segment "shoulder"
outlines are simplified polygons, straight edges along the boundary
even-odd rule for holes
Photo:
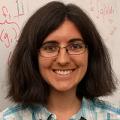
[[[94,99],[92,100],[91,101],[91,102],[94,106],[96,109],[104,110],[105,111],[109,111],[120,115],[120,106],[118,105],[113,104],[109,102],[104,101],[99,99]]]
[[[26,119],[32,120],[32,113],[31,115],[32,112],[30,108],[25,105],[17,104],[19,105],[15,105],[7,108],[0,113],[0,120],[18,120],[16,119],[22,120],[24,118],[28,118]]]
[[[92,107],[93,105],[93,109],[97,116],[101,116],[102,117],[106,116],[106,118],[110,118],[110,120],[113,119],[120,119],[120,106],[118,105],[119,106],[109,103],[110,102],[106,102],[102,100],[96,99],[94,99],[90,101],[91,105]]]
[[[100,120],[114,120],[112,119],[116,120],[120,120],[120,105],[114,105],[108,102],[106,102],[102,100],[96,98],[92,99],[88,99],[84,97],[83,96],[82,107],[82,111],[81,109],[83,117],[87,118],[89,120],[91,117],[91,120],[97,120],[95,119]]]

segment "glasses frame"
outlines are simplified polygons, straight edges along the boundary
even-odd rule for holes
[[[70,50],[67,48],[71,45],[63,46],[64,47],[58,46],[58,50],[57,50],[55,55],[51,56],[45,56],[42,54],[41,53],[42,48],[43,48],[44,44],[43,43],[43,47],[42,45],[41,48],[39,50],[40,56],[48,58],[57,57],[60,51],[60,49],[65,49],[68,54],[71,55],[78,55],[82,54],[87,50],[88,46],[86,44],[82,43],[83,46],[85,46],[81,49],[84,49],[82,51],[77,53],[77,52],[73,54],[71,54]]]

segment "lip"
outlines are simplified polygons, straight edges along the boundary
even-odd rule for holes
[[[52,70],[57,76],[62,77],[67,77],[71,75],[75,70],[76,69],[54,69]]]

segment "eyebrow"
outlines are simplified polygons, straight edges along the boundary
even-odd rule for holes
[[[84,40],[80,38],[72,38],[74,39],[70,39],[68,42],[68,44],[73,42],[78,41],[84,42]],[[60,44],[55,40],[52,40],[44,42],[43,43],[42,45],[46,44],[50,44],[48,43],[53,44]]]
[[[49,40],[51,41],[47,41],[42,44],[42,45],[49,44],[58,44],[58,42],[54,40]]]
[[[71,42],[79,41],[84,42],[84,40],[80,38],[72,38],[74,39],[70,39],[68,43],[73,43]]]

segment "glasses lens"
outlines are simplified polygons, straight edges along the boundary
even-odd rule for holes
[[[48,57],[52,57],[57,55],[59,48],[60,47],[56,44],[50,43],[46,43],[45,45],[44,43],[40,49],[40,52],[41,56]]]
[[[84,52],[86,48],[86,45],[84,43],[80,42],[74,42],[72,43],[67,46],[67,51],[68,49],[69,54],[80,54]]]
[[[80,41],[76,41],[74,42],[69,43],[66,47],[64,47],[60,48],[58,43],[50,42],[44,43],[40,49],[40,55],[44,57],[54,57],[58,55],[59,49],[65,48],[69,55],[70,54],[75,55],[84,53],[86,49],[86,45],[84,43]]]

